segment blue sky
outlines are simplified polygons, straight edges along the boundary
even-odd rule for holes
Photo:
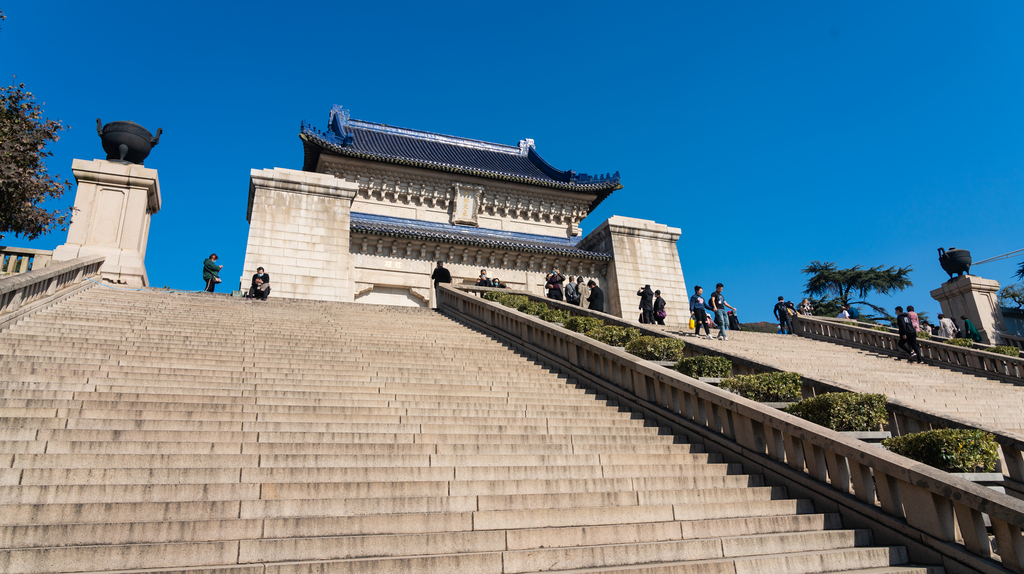
[[[71,159],[103,157],[94,121],[132,120],[165,134],[146,163],[160,172],[164,209],[153,218],[146,262],[152,285],[201,289],[201,262],[212,250],[220,254],[229,285],[240,273],[248,231],[245,215],[250,168],[301,168],[300,119],[325,128],[331,104],[343,104],[355,118],[509,144],[533,137],[542,156],[556,167],[590,173],[620,171],[624,185],[583,223],[585,233],[613,214],[650,219],[683,229],[679,250],[687,285],[723,283],[742,321],[768,319],[778,294],[798,301],[806,278],[799,271],[814,259],[848,265],[913,265],[914,287],[892,298],[873,297],[875,303],[939,312],[928,292],[947,278],[936,262],[938,246],[968,248],[977,260],[1023,247],[1024,162],[1024,3],[820,2],[535,3],[147,2],[13,1],[0,4],[8,19],[0,25],[0,74],[17,76],[45,104],[45,114],[72,126],[51,149],[50,171],[71,179]],[[1021,258],[977,267],[974,273],[1008,284]],[[64,242],[65,232],[30,241],[8,236],[4,244],[49,249]],[[73,190],[58,204],[72,204]]]

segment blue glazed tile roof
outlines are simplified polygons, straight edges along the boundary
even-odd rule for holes
[[[597,195],[593,208],[612,192],[622,187],[618,173],[595,176],[556,169],[539,156],[530,140],[523,140],[518,147],[389,126],[375,123],[349,119],[346,111],[339,106],[333,106],[328,131],[322,133],[305,122],[301,124],[300,137],[304,143],[305,152],[304,171],[314,171],[321,151],[326,151],[341,155],[495,179],[537,185]]]
[[[606,261],[611,260],[611,255],[576,248],[579,238],[562,238],[533,234],[471,227],[362,213],[350,212],[350,231],[378,235],[420,240],[425,240],[515,251]]]

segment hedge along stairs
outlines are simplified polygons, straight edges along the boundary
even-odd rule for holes
[[[836,382],[857,392],[878,393],[932,413],[980,423],[1002,430],[1024,434],[1024,387],[928,365],[911,364],[872,352],[809,338],[742,331],[729,331],[729,341],[710,341],[687,336],[684,340],[689,347],[724,353],[730,356],[755,361],[784,371],[797,372],[807,377],[827,382]]]
[[[747,573],[786,572],[936,573],[942,569],[908,566],[904,548],[874,545],[870,531],[843,528],[839,515],[817,511],[809,500],[791,498],[784,486],[766,487],[763,479],[680,437],[666,436],[608,402],[487,337],[429,310],[275,300],[262,303],[216,296],[114,291],[97,286],[0,334],[0,571],[5,572],[286,572],[520,573],[539,572]]]

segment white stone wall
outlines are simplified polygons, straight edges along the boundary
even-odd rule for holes
[[[500,251],[475,247],[358,234],[353,237],[350,245],[355,298],[355,302],[382,302],[386,298],[395,299],[396,289],[401,290],[400,297],[424,306],[433,305],[433,284],[429,277],[440,259],[453,276],[453,284],[475,285],[481,269],[486,269],[490,278],[498,278],[511,289],[522,290],[544,296],[545,277],[553,265],[557,265],[565,277],[583,275],[585,280],[594,279],[603,289],[609,262],[563,258],[522,252]]]
[[[240,288],[247,291],[257,267],[262,266],[271,276],[272,297],[298,298],[331,301],[352,301],[353,296],[349,252],[349,214],[351,202],[355,194],[355,185],[332,176],[279,168],[268,170],[251,170],[248,220],[250,228],[244,266],[240,279]]]
[[[614,262],[609,268],[607,279],[606,302],[608,313],[628,319],[637,319],[640,313],[637,290],[648,284],[655,290],[660,290],[666,302],[666,325],[681,326],[689,321],[689,296],[685,283],[676,245],[682,231],[652,221],[616,216],[612,216],[581,241],[580,248],[612,254]]]

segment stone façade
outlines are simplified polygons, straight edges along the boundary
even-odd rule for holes
[[[250,228],[241,287],[246,290],[257,265],[265,267],[275,278],[274,296],[412,306],[432,306],[434,296],[430,275],[439,260],[451,271],[455,284],[474,284],[482,268],[512,288],[542,294],[547,273],[556,265],[563,275],[593,279],[606,290],[606,300],[616,314],[630,317],[638,281],[662,290],[669,304],[669,324],[680,324],[685,299],[685,286],[675,245],[680,230],[647,221],[616,217],[602,224],[588,238],[580,238],[580,223],[610,192],[620,188],[618,174],[594,177],[556,170],[537,155],[531,139],[509,146],[351,120],[335,106],[328,133],[303,127],[302,136],[305,153],[304,170],[251,170],[248,216]]]

